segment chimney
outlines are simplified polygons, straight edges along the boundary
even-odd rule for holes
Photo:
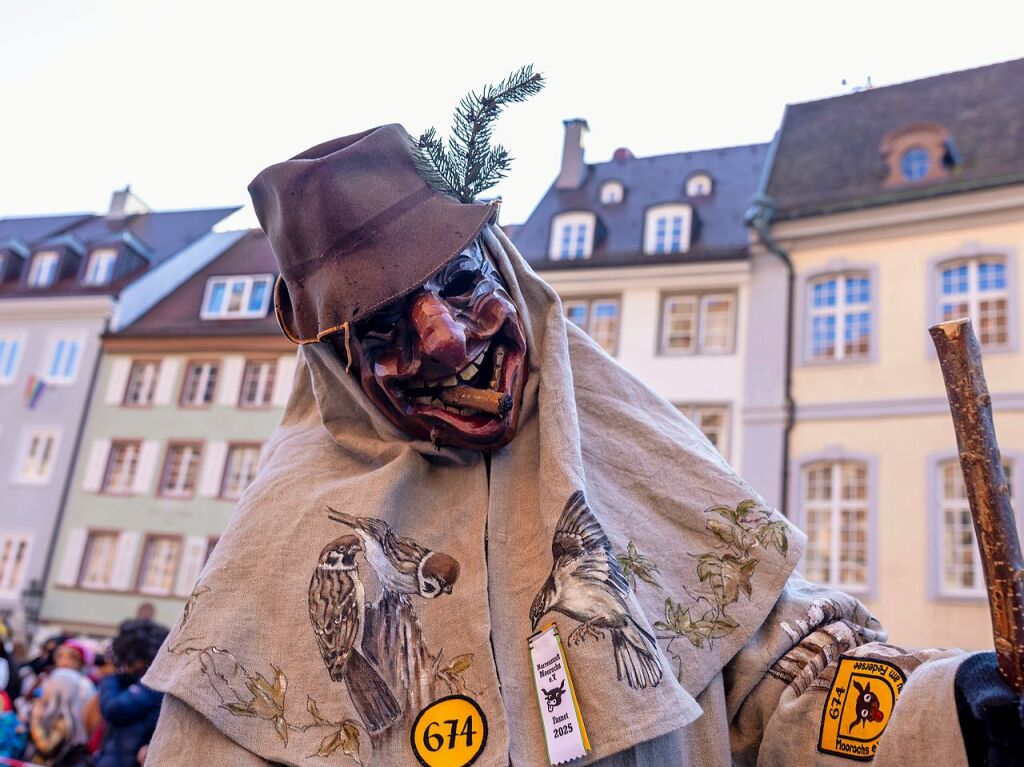
[[[586,176],[586,166],[584,162],[583,136],[590,130],[586,120],[578,118],[563,121],[565,129],[561,168],[555,183],[556,189],[578,189],[583,183]]]
[[[114,221],[122,220],[132,215],[150,212],[150,208],[141,199],[131,192],[130,185],[126,185],[124,189],[114,191],[111,197],[110,207],[106,216],[107,220]]]
[[[613,160],[618,162],[635,159],[633,153],[627,147],[620,147],[615,150],[613,154]]]

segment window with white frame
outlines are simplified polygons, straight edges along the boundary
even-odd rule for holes
[[[31,536],[24,534],[6,534],[0,536],[0,594],[15,596],[20,596],[27,564],[31,540]]]
[[[867,272],[849,272],[820,276],[809,282],[809,298],[808,359],[813,361],[832,360],[858,360],[867,358],[870,354],[871,318],[871,282]]]
[[[168,447],[160,482],[159,493],[163,497],[184,498],[189,498],[194,495],[201,457],[201,446],[193,443],[171,443]]]
[[[713,183],[710,175],[703,173],[696,173],[689,177],[686,183],[686,194],[690,197],[700,197],[710,195],[713,188]]]
[[[51,342],[49,353],[45,359],[45,366],[42,377],[45,382],[51,384],[70,384],[75,381],[79,367],[84,340],[80,335],[55,337]]]
[[[645,218],[644,251],[647,255],[674,253],[685,253],[690,249],[692,210],[689,205],[674,204],[656,206],[647,210]]]
[[[554,260],[571,260],[591,257],[593,248],[595,223],[595,216],[591,213],[585,212],[562,213],[553,219],[551,237],[549,245],[549,257]]]
[[[614,180],[604,182],[601,186],[599,195],[601,203],[607,205],[617,204],[622,202],[624,198],[624,187],[622,183]]]
[[[23,483],[34,484],[44,484],[49,481],[55,461],[59,438],[59,433],[52,429],[36,429],[28,432],[23,438],[22,455],[18,470],[17,480]]]
[[[111,587],[113,580],[113,575],[117,557],[119,536],[117,532],[101,531],[89,531],[77,583],[81,588],[105,590]]]
[[[686,417],[692,421],[724,457],[728,458],[729,416],[729,407],[724,405],[686,404],[676,406]]]
[[[113,278],[114,270],[118,255],[118,250],[114,248],[102,248],[94,250],[90,255],[82,282],[86,285],[97,286],[109,284]]]
[[[229,448],[225,464],[220,496],[226,499],[237,500],[255,477],[258,466],[260,454],[260,444],[232,444]]]
[[[869,585],[869,506],[868,467],[864,462],[849,460],[815,462],[803,467],[803,511],[804,527],[808,540],[804,561],[804,574],[808,579],[853,591],[865,591]]]
[[[271,292],[272,275],[238,275],[234,276],[210,277],[207,282],[201,313],[202,319],[238,319],[263,317],[267,314]]]
[[[660,347],[662,354],[729,354],[734,352],[736,296],[731,293],[689,293],[668,295],[663,298]]]
[[[1006,259],[998,256],[984,256],[946,262],[939,266],[938,273],[939,303],[938,312],[941,322],[966,316],[972,319],[980,344],[988,348],[1004,346],[1009,343],[1009,286]]]
[[[941,596],[962,597],[983,597],[985,593],[984,575],[961,467],[958,457],[939,462],[937,472],[940,531],[938,537],[938,589]],[[1009,497],[1013,498],[1014,465],[1010,460],[1004,460],[1003,467],[1010,490]]]
[[[155,360],[137,360],[132,362],[123,400],[123,405],[131,407],[142,407],[152,405],[160,370],[160,362]]]
[[[181,557],[182,543],[181,538],[169,536],[149,536],[145,544],[138,577],[137,590],[142,593],[154,595],[167,595],[172,593]]]
[[[181,407],[202,407],[212,403],[215,391],[220,364],[216,361],[190,361],[186,369],[180,399]]]
[[[32,258],[28,278],[29,286],[38,288],[47,287],[53,284],[56,278],[59,261],[59,253],[52,251],[36,253]]]
[[[568,298],[563,300],[563,308],[567,318],[590,335],[595,341],[611,355],[616,354],[619,328],[619,299],[615,297],[605,297],[601,298]]]
[[[0,384],[8,384],[14,381],[17,373],[24,341],[21,335],[0,336]]]
[[[247,360],[244,369],[240,391],[239,403],[241,407],[253,408],[266,407],[271,404],[277,365],[277,360]]]
[[[111,443],[102,485],[102,492],[113,494],[128,494],[132,492],[141,450],[141,441],[135,440],[116,440]]]

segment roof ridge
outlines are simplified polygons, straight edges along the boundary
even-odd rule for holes
[[[787,102],[786,106],[798,106],[818,103],[864,95],[938,79],[952,77],[1011,64],[1024,62],[1024,58],[1015,58],[992,63],[969,67],[886,84],[855,91],[799,101]]]
[[[767,147],[771,142],[751,142],[751,143],[731,145],[725,146],[665,153],[656,155],[636,156],[623,160],[615,160],[614,158],[604,161],[585,164],[589,167],[596,167],[604,165],[619,164],[627,162],[632,162],[654,160],[680,156],[684,155],[705,154],[716,152],[738,150],[759,147]]]

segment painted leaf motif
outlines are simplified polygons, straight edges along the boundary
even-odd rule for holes
[[[331,756],[344,742],[342,731],[339,729],[324,737],[316,753],[317,756],[324,757]]]
[[[358,727],[350,721],[346,721],[342,728],[344,734],[344,738],[342,746],[343,753],[349,756],[354,756],[358,761],[358,757],[360,746],[360,735]]]
[[[274,722],[275,730],[285,746],[288,744],[288,726],[286,721],[283,716],[276,716]]]
[[[716,519],[709,519],[706,523],[707,528],[728,546],[738,548],[745,552],[759,543],[756,535],[735,524],[726,523]]]
[[[719,556],[712,554],[706,554],[698,558],[697,574],[700,581],[708,583],[721,607],[737,602],[741,590],[749,597],[753,594],[750,579],[759,560],[753,558],[744,560],[732,555]]]
[[[470,668],[473,658],[473,654],[464,654],[455,657],[447,667],[445,671],[451,674],[462,674]]]
[[[324,724],[329,723],[329,720],[322,716],[319,711],[317,702],[310,696],[307,696],[307,711],[317,723]]]
[[[233,715],[238,716],[245,716],[249,717],[257,715],[249,708],[251,704],[235,703],[229,703],[221,705]]]

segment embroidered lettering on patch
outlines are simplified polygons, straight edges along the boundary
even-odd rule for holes
[[[484,750],[488,734],[487,721],[482,709],[474,700],[462,695],[451,695],[433,702],[417,715],[410,732],[411,747],[419,762],[426,767],[468,767],[473,764]]]
[[[820,752],[862,761],[873,760],[880,739],[885,730],[906,679],[904,674],[897,666],[884,661],[867,658],[857,658],[842,656],[839,661],[835,676],[823,709],[818,748]]]

